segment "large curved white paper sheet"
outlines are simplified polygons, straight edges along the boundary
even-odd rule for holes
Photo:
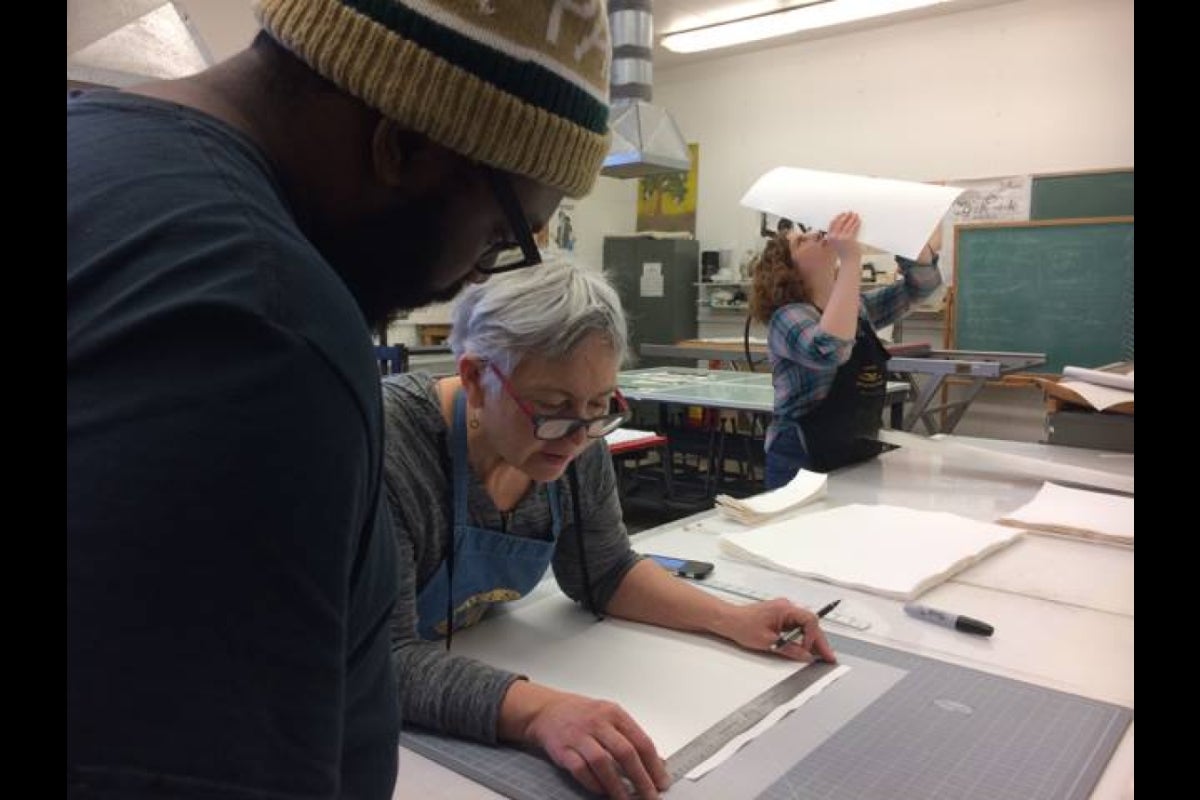
[[[742,206],[791,219],[817,229],[826,229],[834,216],[843,211],[856,211],[863,220],[858,237],[860,242],[890,253],[915,259],[962,189],[914,182],[819,171],[792,167],[776,167],[760,177],[741,199]]]

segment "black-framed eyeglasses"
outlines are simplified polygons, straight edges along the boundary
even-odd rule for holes
[[[538,415],[530,404],[518,396],[508,379],[493,363],[489,362],[489,366],[499,379],[506,392],[531,421],[535,438],[542,440],[557,440],[571,435],[582,427],[589,438],[600,438],[617,429],[632,416],[626,400],[618,389],[614,389],[614,397],[618,408],[617,412],[588,419],[564,416]]]
[[[806,241],[819,242],[823,241],[827,236],[827,232],[819,229],[815,230],[811,229],[807,229],[800,234],[800,238]]]
[[[535,242],[527,218],[506,175],[493,168],[485,166],[484,171],[495,198],[506,218],[514,240],[499,241],[492,244],[476,264],[475,271],[490,275],[542,264],[541,254]]]
[[[824,240],[828,235],[826,231],[812,228],[801,223],[792,223],[788,220],[788,226],[772,233],[768,231],[763,235],[773,237],[785,243],[789,241],[789,235],[794,228],[802,240],[820,242]]]

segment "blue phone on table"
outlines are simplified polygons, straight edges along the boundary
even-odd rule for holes
[[[712,563],[678,558],[654,554],[647,554],[647,557],[653,560],[661,566],[679,576],[694,579],[702,579],[711,573],[715,567]]]

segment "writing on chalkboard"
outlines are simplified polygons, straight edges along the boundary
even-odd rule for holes
[[[1020,175],[981,179],[954,180],[949,184],[963,189],[947,213],[942,224],[942,250],[939,264],[946,284],[953,283],[956,262],[954,226],[967,223],[1027,220],[1030,215],[1031,179],[1029,175]]]
[[[965,186],[963,193],[958,196],[951,207],[949,215],[955,223],[1028,219],[1030,203],[1030,176],[1012,176],[987,180],[955,182],[955,186]]]
[[[1043,371],[1060,372],[1065,364],[1096,366],[1133,358],[1133,272],[1134,226],[1132,217],[965,225],[956,227],[956,287],[951,314],[953,345],[957,349],[1018,352],[1045,352],[1048,358]]]

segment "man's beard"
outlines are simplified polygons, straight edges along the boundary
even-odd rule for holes
[[[469,280],[470,269],[450,286],[439,288],[434,286],[434,271],[440,264],[446,244],[443,232],[446,226],[446,197],[434,197],[405,209],[392,208],[360,221],[351,229],[318,229],[307,232],[313,243],[344,281],[373,331],[403,311],[453,299]]]

